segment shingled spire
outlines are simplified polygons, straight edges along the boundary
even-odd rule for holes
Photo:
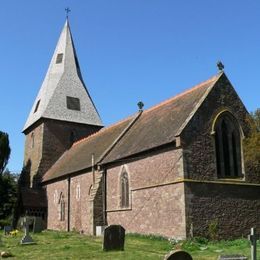
[[[83,81],[76,53],[74,46],[69,24],[68,19],[67,18],[62,31],[44,80],[41,87],[30,113],[23,130],[24,132],[37,121],[42,118],[45,118],[77,123],[100,126],[102,125],[101,119],[87,90]]]

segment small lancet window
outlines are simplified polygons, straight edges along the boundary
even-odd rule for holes
[[[59,202],[59,210],[58,208],[59,214],[59,219],[60,221],[64,221],[65,219],[65,203],[64,196],[61,192]]]
[[[123,208],[128,208],[129,206],[129,180],[127,171],[126,171],[124,167],[120,177],[120,190],[121,194],[120,199],[121,197],[120,206]]]
[[[215,126],[215,143],[216,157],[217,169],[218,177],[223,178],[227,177],[231,178],[242,177],[241,149],[241,140],[240,129],[239,125],[237,121],[232,114],[228,112],[224,112],[217,120]]]
[[[34,113],[36,113],[39,107],[40,103],[40,98],[37,102],[36,107],[35,105]]]
[[[34,132],[32,132],[31,135],[31,148],[34,148],[35,140],[34,136]]]
[[[56,60],[56,64],[58,64],[62,63],[63,57],[63,53],[58,53],[60,54],[57,54]]]
[[[68,109],[73,110],[80,111],[80,99],[78,98],[68,96],[66,97],[67,107]]]

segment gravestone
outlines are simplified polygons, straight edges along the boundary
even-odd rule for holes
[[[35,243],[32,238],[29,234],[29,228],[30,222],[28,218],[26,217],[23,218],[22,226],[23,224],[25,234],[21,240],[21,242],[20,242],[22,245],[35,244]]]
[[[256,234],[256,232],[255,228],[251,228],[250,236],[249,234],[248,236],[248,240],[250,240],[251,244],[251,259],[253,260],[257,260],[257,240],[259,240],[260,239],[260,235],[258,234]]]
[[[42,231],[43,229],[43,222],[41,217],[34,217],[33,220],[33,233],[38,233]]]
[[[111,225],[107,227],[106,227],[104,231],[103,244],[103,249],[104,251],[117,250],[124,250],[125,233],[125,229],[122,226],[118,225]]]
[[[218,260],[246,260],[249,259],[245,256],[241,255],[224,255],[222,256],[223,255],[219,256]]]
[[[4,235],[9,235],[10,233],[13,229],[11,226],[4,226]]]
[[[192,258],[190,254],[186,252],[181,250],[176,250],[178,251],[172,251],[168,254],[165,256],[164,260],[192,260]]]

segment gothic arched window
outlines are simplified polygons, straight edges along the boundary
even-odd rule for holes
[[[218,118],[216,122],[214,132],[215,130],[215,141],[216,155],[217,169],[218,177],[222,178],[227,177],[233,178],[242,176],[241,157],[241,142],[240,127],[237,121],[231,113],[227,112],[223,112]]]
[[[121,194],[120,199],[121,197],[120,206],[123,208],[128,208],[129,206],[129,180],[127,171],[123,168],[120,178],[120,186]]]

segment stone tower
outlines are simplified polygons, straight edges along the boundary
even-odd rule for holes
[[[25,143],[24,166],[24,171],[27,177],[23,184],[24,187],[31,188],[38,188],[43,174],[47,171],[72,143],[97,131],[103,126],[100,117],[90,96],[83,81],[78,60],[73,42],[68,19],[67,19],[63,28],[47,72],[24,127],[23,132],[26,137]]]

